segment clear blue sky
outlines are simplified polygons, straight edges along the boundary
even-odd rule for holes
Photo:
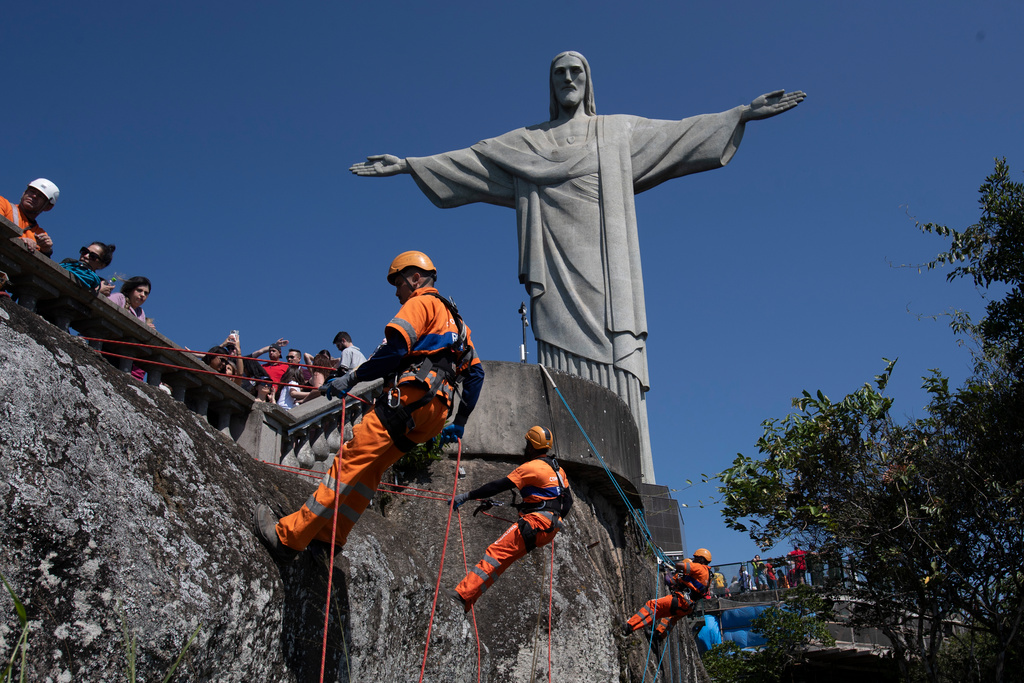
[[[16,2],[5,8],[1,52],[6,78],[0,194],[16,200],[28,179],[47,176],[63,190],[58,206],[41,220],[56,241],[55,257],[73,256],[90,239],[117,243],[115,262],[105,274],[148,275],[155,284],[147,309],[161,331],[182,345],[206,349],[237,327],[247,352],[284,335],[306,352],[329,346],[335,332],[345,328],[369,354],[397,305],[384,271],[396,252],[426,250],[441,270],[439,286],[460,304],[484,359],[517,360],[520,331],[514,212],[482,204],[445,211],[434,208],[407,176],[380,180],[351,177],[346,167],[370,154],[424,155],[459,148],[547,117],[547,68],[553,54],[571,48],[587,55],[593,70],[598,112],[673,118],[728,109],[776,88],[806,90],[809,99],[782,117],[750,124],[736,158],[724,169],[671,181],[636,199],[648,306],[651,391],[648,395],[657,480],[679,491],[690,549],[707,545],[722,562],[749,558],[757,549],[745,536],[726,530],[714,504],[714,486],[684,483],[724,469],[738,451],[753,455],[762,420],[790,412],[790,399],[805,388],[839,398],[883,369],[882,357],[900,358],[891,388],[898,412],[919,415],[925,400],[919,377],[935,366],[962,380],[970,364],[943,322],[918,319],[957,307],[980,313],[985,302],[969,284],[895,265],[924,263],[943,243],[917,233],[914,218],[962,227],[977,220],[976,191],[998,156],[1006,156],[1018,181],[1024,168],[1023,2],[709,3],[488,3],[63,2],[40,6]]]

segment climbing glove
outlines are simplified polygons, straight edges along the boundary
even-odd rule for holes
[[[462,425],[451,424],[444,427],[439,436],[439,438],[441,445],[446,445],[462,438],[464,434],[464,426]]]
[[[325,382],[320,388],[321,393],[326,396],[329,400],[337,396],[347,394],[349,390],[357,381],[354,376],[354,371],[350,371],[341,377],[332,379]]]
[[[457,510],[470,499],[468,493],[459,493],[454,497],[453,502],[453,509]]]

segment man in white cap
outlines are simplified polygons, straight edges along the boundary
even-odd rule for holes
[[[22,239],[30,249],[37,250],[47,256],[52,256],[53,242],[49,235],[35,222],[38,215],[53,208],[59,196],[59,190],[53,182],[43,177],[29,183],[18,204],[14,205],[7,199],[0,197],[0,214],[22,229]]]

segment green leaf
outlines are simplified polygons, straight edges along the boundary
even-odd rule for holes
[[[23,627],[27,625],[27,613],[23,605],[1,572],[0,574],[0,579],[9,592],[15,607],[20,623]]]

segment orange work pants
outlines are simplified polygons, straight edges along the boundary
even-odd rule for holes
[[[344,545],[351,530],[371,500],[385,471],[405,454],[394,443],[375,410],[370,410],[353,429],[353,438],[346,444],[340,456],[336,457],[314,493],[298,511],[279,520],[276,529],[280,540],[285,545],[296,550],[304,550],[314,538],[330,544],[334,511],[335,481],[339,482],[338,520],[336,542],[339,547]],[[413,412],[415,427],[405,435],[416,444],[433,439],[443,428],[448,412],[447,402],[441,397],[435,397],[432,401]],[[425,389],[417,387],[408,388],[404,384],[401,388],[402,404],[406,405],[422,397]]]
[[[472,568],[455,589],[464,600],[467,607],[472,606],[505,570],[528,552],[525,541],[517,523],[512,525],[495,541],[486,549],[483,559]],[[550,514],[530,513],[521,518],[536,531],[536,547],[541,547],[550,543],[557,536],[558,529],[547,531],[551,526]]]
[[[633,616],[627,621],[634,631],[642,628],[651,629],[654,621],[659,620],[657,632],[664,637],[679,619],[691,613],[693,609],[693,604],[688,597],[681,593],[675,592],[661,598],[650,600]]]

